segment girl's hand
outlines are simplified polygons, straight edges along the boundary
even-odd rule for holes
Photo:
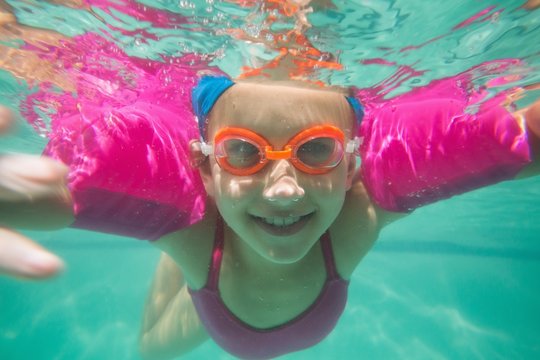
[[[513,115],[520,124],[525,124],[527,131],[527,138],[529,143],[532,160],[532,163],[523,169],[518,176],[518,178],[523,178],[540,175],[540,99],[531,105],[523,109],[518,110],[513,113]]]
[[[28,155],[0,155],[0,213],[9,213],[15,208],[17,203],[27,203],[29,207],[34,201],[49,197],[52,195],[57,196],[59,191],[65,188],[65,178],[67,171],[65,166],[51,159]],[[63,262],[57,257],[29,239],[11,229],[3,227],[5,214],[0,219],[0,275],[35,279],[46,278],[56,274],[63,269]],[[0,106],[0,133],[4,133],[9,129],[13,119],[11,112],[4,107]]]
[[[530,132],[531,132],[535,135],[537,139],[540,139],[540,100],[538,100],[527,108],[524,115]]]
[[[52,276],[62,270],[64,266],[62,261],[56,256],[46,250],[36,243],[16,232],[5,228],[0,228],[0,275],[4,275],[21,278],[34,279],[40,279]]]
[[[540,7],[540,0],[527,0],[523,6],[524,8],[529,10],[533,10],[539,7]]]

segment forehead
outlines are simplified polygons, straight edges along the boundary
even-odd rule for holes
[[[245,127],[263,134],[294,133],[313,125],[324,124],[331,124],[346,130],[352,127],[354,115],[344,95],[337,92],[302,88],[290,86],[246,83],[238,83],[229,89],[219,98],[211,112],[208,131],[210,137],[220,128],[228,126]]]

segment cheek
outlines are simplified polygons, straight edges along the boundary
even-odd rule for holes
[[[254,193],[256,189],[256,182],[253,176],[240,177],[232,175],[222,169],[215,162],[212,169],[213,179],[213,187],[216,201],[223,203],[238,203],[243,200],[250,197],[250,195]]]
[[[312,177],[310,181],[309,190],[307,188],[305,192],[309,191],[311,199],[316,203],[323,217],[329,221],[333,221],[342,209],[345,200],[347,181],[347,172],[345,168],[338,167],[330,173],[323,176]]]
[[[343,163],[327,174],[315,176],[313,175],[304,175],[304,182],[306,189],[315,195],[330,197],[338,196],[342,193],[345,194],[347,182],[347,170]]]

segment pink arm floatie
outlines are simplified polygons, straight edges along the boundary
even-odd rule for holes
[[[63,61],[78,94],[59,93],[46,89],[30,96],[29,103],[57,104],[57,112],[51,122],[50,140],[44,153],[62,161],[69,166],[68,184],[74,201],[75,227],[129,236],[142,239],[155,240],[166,234],[197,222],[203,217],[206,194],[197,170],[189,166],[188,141],[199,137],[191,106],[191,90],[197,78],[198,65],[209,68],[194,56],[189,55],[163,62],[129,57],[113,44],[93,34],[86,34],[54,51],[47,52],[43,56],[57,56],[54,61]],[[30,123],[36,124],[39,119],[31,112],[25,115]]]
[[[363,140],[361,151],[362,162],[361,169],[364,183],[373,200],[381,207],[389,211],[406,212],[423,205],[477,188],[514,177],[530,160],[529,150],[525,130],[501,104],[506,95],[496,96],[481,104],[476,114],[466,113],[466,108],[472,105],[456,79],[444,79],[379,105],[368,106],[365,119],[361,129]]]
[[[51,138],[45,153],[63,161],[70,167],[69,184],[74,203],[75,227],[119,234],[142,239],[154,240],[166,234],[199,221],[203,216],[205,195],[198,173],[189,164],[188,148],[189,132],[182,128],[178,115],[160,107],[148,103],[138,102],[130,106],[99,113],[92,119],[82,122],[79,116],[62,120],[62,131]]]

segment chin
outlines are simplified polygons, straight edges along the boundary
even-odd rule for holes
[[[264,241],[259,241],[254,249],[261,256],[269,261],[278,264],[292,264],[297,262],[304,258],[317,243],[320,236],[318,236],[310,231],[306,231],[305,234],[300,233],[290,237],[279,237],[264,235]]]
[[[305,257],[308,252],[309,252],[310,248],[304,249],[298,249],[298,251],[293,251],[296,249],[291,249],[290,246],[285,248],[277,247],[273,246],[272,249],[267,249],[263,250],[263,253],[259,252],[260,255],[269,261],[273,262],[273,263],[286,265],[295,263],[299,261]]]

